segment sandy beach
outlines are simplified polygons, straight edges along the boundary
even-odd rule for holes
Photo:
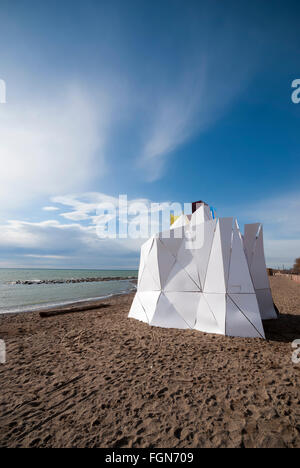
[[[193,331],[154,328],[126,317],[134,295],[116,296],[105,301],[108,307],[40,319],[39,312],[0,316],[0,338],[5,340],[7,348],[7,365],[0,365],[0,447],[7,447],[207,447],[300,447],[300,364],[293,364],[291,342],[300,337],[300,284],[281,277],[271,279],[274,300],[281,313],[278,321],[264,322],[267,340],[232,338]]]

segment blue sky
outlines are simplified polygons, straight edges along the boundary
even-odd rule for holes
[[[76,1],[2,1],[0,5],[0,76],[7,84],[7,104],[0,104],[0,200],[0,267],[137,267],[139,242],[100,241],[95,234],[93,218],[96,203],[109,197],[117,198],[119,194],[127,194],[129,200],[142,199],[157,202],[176,201],[181,203],[202,199],[215,207],[221,216],[237,216],[240,223],[263,221],[267,259],[269,266],[291,265],[295,257],[300,256],[300,173],[299,140],[300,106],[291,102],[291,82],[300,77],[299,1],[191,1],[164,0],[153,2],[144,0]],[[45,210],[49,205],[57,210]]]

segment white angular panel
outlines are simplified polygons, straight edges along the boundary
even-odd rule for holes
[[[213,241],[216,228],[217,224],[217,219],[207,222],[200,226],[200,229],[198,229],[193,247],[191,251],[194,258],[195,263],[197,267],[200,285],[203,289],[207,272],[208,264],[212,248]]]
[[[242,238],[237,226],[237,224],[235,221],[233,229],[233,235],[232,248],[230,262],[229,277],[227,289],[228,293],[254,293],[254,289],[247,261],[244,250]]]
[[[173,230],[170,239],[160,238],[161,242],[172,255],[179,264],[181,268],[185,270],[190,277],[195,283],[200,288],[197,266],[192,255],[191,251],[185,248],[185,235],[184,230],[180,229]],[[181,288],[179,289],[172,289],[175,290],[187,290]],[[178,238],[174,237],[178,235]]]
[[[210,294],[204,293],[203,295],[208,305],[216,320],[221,334],[225,334],[225,330],[226,308],[226,294]]]
[[[265,259],[264,253],[263,238],[263,231],[262,226],[258,236],[255,243],[250,270],[254,285],[255,289],[265,289],[270,288],[269,278],[268,277]]]
[[[168,277],[171,271],[173,266],[175,263],[175,258],[168,250],[165,246],[160,239],[158,239],[157,246],[158,265],[159,269],[160,277],[160,281],[161,289],[163,289],[166,283]]]
[[[159,238],[162,243],[166,248],[172,255],[172,256],[176,258],[178,252],[181,246],[184,241],[184,229],[181,228],[177,229],[172,230],[174,231],[169,231],[170,235],[169,239],[166,237],[166,233],[160,233]]]
[[[195,226],[196,225],[209,221],[213,218],[212,217],[210,209],[208,206],[203,204],[192,214],[191,221],[191,225]]]
[[[258,305],[257,299],[255,294],[232,294],[228,295],[231,300],[240,310],[256,330],[256,331],[261,337],[265,338],[265,336],[262,322]]]
[[[150,323],[154,315],[156,309],[157,303],[161,293],[160,291],[146,291],[142,292],[137,292],[138,298],[147,316],[147,318],[149,322]]]
[[[197,315],[197,311],[200,295],[202,293],[192,292],[165,292],[164,294],[170,303],[182,318],[186,321],[190,328],[194,328],[196,321]]]
[[[226,284],[224,274],[224,268],[223,259],[221,238],[220,225],[220,221],[218,221],[214,237],[211,251],[208,265],[204,288],[202,291],[212,293],[226,293]]]
[[[192,214],[191,221],[191,225],[194,226],[205,222],[208,219],[205,219],[205,214],[204,205],[202,205]]]
[[[225,281],[226,289],[227,289],[230,262],[233,230],[233,218],[222,218],[219,220],[220,224],[221,239],[222,249],[223,261]]]
[[[227,300],[226,325],[226,336],[242,337],[246,337],[261,338],[263,337],[251,323],[247,318],[235,304],[228,295]]]
[[[158,301],[155,313],[149,325],[165,328],[191,329],[187,323],[178,313],[174,307],[167,299],[162,292]]]
[[[192,280],[198,287],[201,291],[201,285],[197,266],[197,262],[195,260],[193,251],[187,248],[187,244],[185,240],[184,239],[177,254],[177,255],[176,259],[178,263],[187,273]]]
[[[137,285],[139,286],[143,271],[144,271],[145,263],[144,257],[142,251],[140,253],[140,261],[139,265],[138,278]]]
[[[204,332],[208,333],[219,334],[224,334],[215,318],[214,314],[209,307],[207,302],[205,299],[204,295],[200,293],[200,297],[197,310],[197,314],[196,323],[194,329]]]
[[[160,284],[157,283],[154,279],[152,274],[147,265],[146,265],[142,274],[140,280],[138,287],[138,291],[160,291],[161,289]]]
[[[166,291],[180,292],[185,291],[189,292],[194,291],[200,292],[200,288],[191,278],[178,262],[175,262],[169,275],[166,281],[164,288],[161,288]]]
[[[142,305],[138,297],[138,293],[137,293],[134,298],[128,317],[131,318],[142,321],[142,322],[149,323],[148,320],[148,318]]]
[[[154,237],[152,237],[142,245],[141,250],[145,258],[146,257],[147,257],[149,253],[150,252],[153,245],[154,239]]]
[[[277,319],[277,314],[275,310],[272,296],[271,291],[270,289],[265,289],[261,290],[257,290],[256,293],[257,299],[262,320],[268,320]]]
[[[138,280],[138,284],[139,286],[140,282],[144,268],[146,263],[145,263],[149,253],[153,245],[154,239],[152,236],[150,239],[143,244],[141,248],[140,261],[139,271]]]
[[[152,247],[149,253],[147,258],[145,259],[145,263],[147,268],[154,280],[156,285],[161,289],[159,267],[158,260],[157,243],[159,242],[158,239],[154,239]]]
[[[243,238],[244,242],[244,247],[249,267],[251,267],[252,259],[256,240],[256,236],[260,226],[260,223],[256,223],[252,224],[246,224],[244,227],[244,234]]]

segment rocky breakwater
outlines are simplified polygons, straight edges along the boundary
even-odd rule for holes
[[[66,284],[89,283],[93,282],[116,281],[130,281],[136,285],[137,279],[135,276],[119,277],[103,277],[83,278],[79,278],[73,279],[75,278],[66,279],[32,280],[19,280],[13,283],[15,284],[20,285],[45,285]]]

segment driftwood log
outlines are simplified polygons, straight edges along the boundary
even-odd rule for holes
[[[59,315],[63,315],[78,312],[83,312],[87,311],[92,310],[109,307],[111,305],[109,304],[95,304],[91,305],[87,305],[78,307],[74,307],[74,306],[66,308],[60,309],[53,309],[45,311],[41,311],[39,314],[41,318],[45,318]]]

